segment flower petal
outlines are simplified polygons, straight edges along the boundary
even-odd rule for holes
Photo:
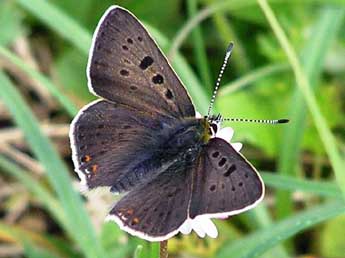
[[[217,219],[225,220],[229,218],[229,216],[227,215],[219,215],[221,216],[217,216]]]
[[[191,225],[193,229],[199,237],[204,238],[206,234],[203,228],[202,223],[198,217],[195,218],[191,220]]]
[[[194,116],[197,118],[202,118],[203,116],[197,111],[195,111],[196,115]]]
[[[216,137],[221,138],[228,142],[230,142],[231,139],[234,133],[234,130],[230,127],[227,127],[220,129],[218,133],[217,132]]]
[[[238,152],[240,151],[243,145],[242,143],[237,142],[235,143],[231,143],[232,147]]]
[[[212,238],[216,238],[218,236],[218,232],[216,227],[210,218],[203,216],[201,216],[202,220],[202,222],[200,223],[202,226],[202,227],[206,234]]]
[[[179,230],[181,233],[187,235],[185,234],[190,234],[192,230],[192,227],[190,219],[188,219],[180,226]]]

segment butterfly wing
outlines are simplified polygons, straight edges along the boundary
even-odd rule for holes
[[[108,100],[138,109],[171,116],[176,117],[195,117],[195,111],[187,92],[183,85],[156,44],[140,22],[130,13],[126,10],[117,6],[113,6],[104,14],[98,25],[93,37],[93,43],[90,52],[88,66],[88,74],[89,88],[91,92]]]
[[[156,142],[156,137],[164,122],[169,123],[169,119],[162,117],[153,117],[150,113],[140,112],[118,104],[104,100],[98,100],[84,107],[73,120],[70,130],[70,136],[74,166],[82,181],[82,184],[88,188],[92,188],[100,186],[113,186],[122,179],[124,180],[117,186],[123,189],[118,190],[127,190],[136,184],[141,180],[131,172],[131,165],[143,158],[145,158],[144,153],[150,156],[150,150],[147,146],[153,147]]]
[[[264,184],[258,173],[252,165],[238,152],[228,143],[222,139],[218,138],[212,138],[204,148],[200,155],[197,163],[193,172],[193,183],[192,196],[189,215],[192,219],[199,215],[205,215],[214,218],[235,215],[251,208],[261,201],[264,195]]]
[[[113,207],[106,220],[112,220],[119,224],[120,227],[131,234],[150,241],[162,241],[167,239],[178,233],[180,227],[188,216],[188,207],[191,196],[191,178],[190,168],[181,169],[173,167],[161,174],[152,181],[138,188],[133,190],[126,195]]]

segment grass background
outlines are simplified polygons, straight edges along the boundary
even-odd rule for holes
[[[141,19],[172,62],[176,71],[186,85],[198,110],[205,113],[226,46],[232,40],[235,44],[233,56],[225,73],[215,108],[226,117],[269,118],[289,117],[292,122],[283,126],[244,124],[230,124],[235,130],[235,139],[244,143],[243,153],[260,171],[268,188],[265,200],[257,208],[228,220],[216,220],[220,236],[216,239],[199,239],[195,234],[175,237],[169,241],[170,257],[301,257],[309,255],[313,257],[345,257],[345,239],[343,231],[345,224],[345,146],[345,28],[345,0],[306,0],[302,1],[280,0],[229,0],[225,1],[205,0],[127,1],[1,0],[0,7],[0,257],[117,257],[158,257],[159,246],[127,235],[112,223],[103,223],[106,211],[116,198],[99,190],[84,197],[78,193],[77,176],[73,173],[68,140],[68,125],[78,109],[94,98],[87,90],[85,70],[92,33],[100,17],[110,4],[118,4],[127,8]]]

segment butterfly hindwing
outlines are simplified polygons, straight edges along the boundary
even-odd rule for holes
[[[179,228],[188,217],[188,209],[191,193],[191,177],[190,168],[181,168],[171,167],[152,181],[138,188],[131,191],[118,202],[109,213],[108,220],[115,220],[123,229],[132,234],[151,241],[161,241],[169,238],[178,233]]]
[[[161,123],[167,119],[160,117],[154,117],[150,114],[144,112],[140,112],[121,105],[104,100],[100,100],[91,103],[82,109],[74,119],[70,131],[70,136],[74,163],[76,170],[86,186],[90,188],[101,186],[118,186],[118,191],[127,190],[138,183],[140,181],[136,175],[131,173],[131,166],[144,157],[143,153],[150,154],[146,146],[154,146],[157,131],[161,130]]]
[[[263,198],[264,192],[264,186],[261,178],[252,165],[238,152],[228,143],[222,139],[218,138],[212,138],[204,148],[199,157],[193,173],[193,183],[192,198],[189,213],[190,217],[193,218],[199,215],[210,215],[210,217],[220,217],[234,215],[248,209],[256,204]]]
[[[128,192],[112,207],[107,219],[116,221],[125,231],[150,241],[162,241],[167,239],[190,226],[188,222],[198,216],[221,217],[237,214],[254,206],[264,197],[264,185],[259,175],[251,164],[227,142],[219,138],[209,139],[208,131],[209,121],[195,118],[195,109],[185,88],[154,41],[139,21],[129,11],[114,5],[106,11],[98,25],[93,37],[87,68],[88,84],[90,91],[103,99],[91,103],[83,108],[73,120],[70,130],[70,136],[74,166],[84,186],[90,189],[102,186],[109,187],[112,192]]]
[[[187,92],[175,73],[151,37],[139,21],[130,13],[126,9],[115,6],[108,9],[99,23],[93,38],[93,46],[91,47],[88,66],[89,87],[92,92],[110,101],[123,104],[141,110],[154,113],[158,113],[175,117],[195,117],[195,111]]]

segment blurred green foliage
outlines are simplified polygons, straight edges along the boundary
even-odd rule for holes
[[[268,190],[265,201],[253,210],[225,221],[217,221],[219,238],[199,240],[195,235],[175,237],[169,241],[170,257],[294,257],[306,255],[326,257],[344,257],[345,238],[342,233],[344,218],[345,204],[343,200],[345,156],[345,88],[345,0],[307,0],[303,1],[277,0],[268,1],[279,23],[274,24],[263,15],[269,11],[253,0],[164,0],[99,1],[91,0],[78,1],[60,0],[1,0],[0,6],[0,131],[3,136],[6,129],[18,127],[23,133],[28,147],[17,147],[21,152],[38,162],[45,172],[39,176],[0,148],[0,181],[23,190],[26,195],[17,194],[17,188],[0,204],[0,241],[10,246],[15,246],[24,257],[132,257],[149,258],[158,257],[158,244],[152,244],[126,234],[113,223],[94,223],[99,219],[86,208],[95,204],[82,198],[71,182],[76,181],[69,152],[57,151],[57,145],[43,132],[42,124],[68,123],[80,107],[95,98],[88,92],[85,71],[91,36],[103,12],[112,4],[118,4],[128,9],[144,22],[165,53],[176,53],[171,56],[174,68],[188,89],[198,110],[205,112],[228,42],[235,41],[234,54],[226,70],[215,108],[225,116],[269,119],[287,117],[291,119],[290,124],[282,126],[231,124],[235,131],[235,139],[245,143],[243,153],[263,173]],[[36,207],[48,217],[45,221],[48,226],[54,225],[56,229],[38,231],[21,224],[9,221],[6,216],[25,195],[29,214],[33,213],[31,207]],[[274,25],[282,28],[290,45],[299,57],[297,65],[291,62],[291,56],[279,35],[273,32]],[[310,89],[310,96],[316,98],[316,109],[312,108],[298,77],[298,68]],[[48,95],[29,87],[28,79],[43,86]],[[12,146],[12,142],[0,139],[0,144]],[[31,54],[31,58],[23,54],[23,47]],[[48,105],[50,97],[55,104]],[[68,145],[66,133],[64,144]],[[182,45],[177,44],[182,37]]]

